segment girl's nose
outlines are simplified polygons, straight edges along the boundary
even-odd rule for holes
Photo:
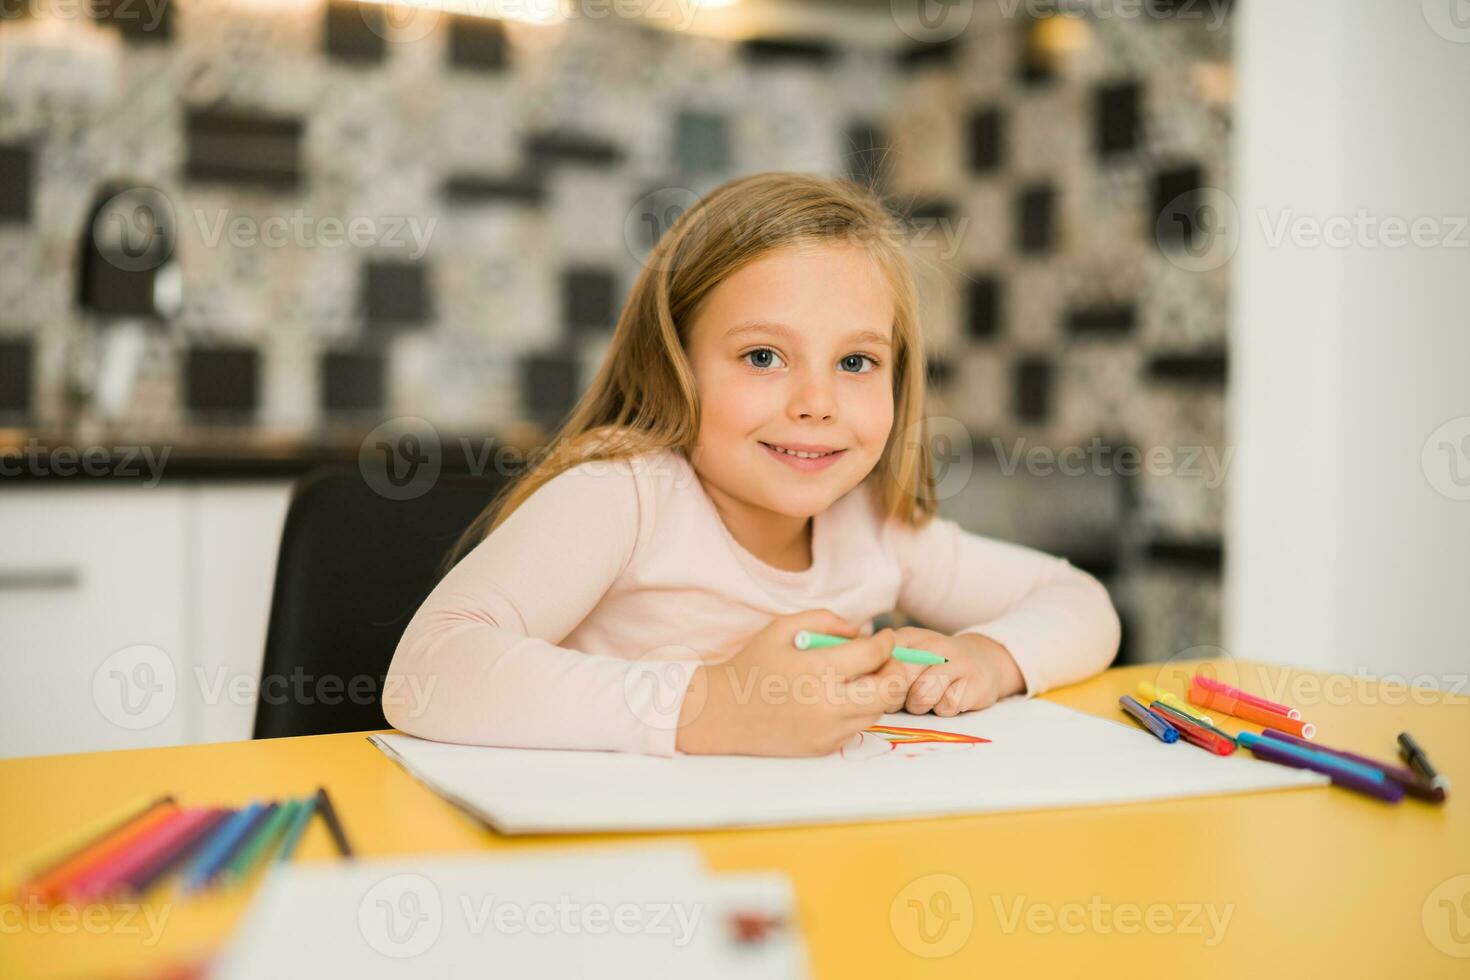
[[[816,377],[808,375],[798,380],[789,408],[792,418],[803,420],[827,421],[832,419],[835,413],[835,396],[831,377]]]

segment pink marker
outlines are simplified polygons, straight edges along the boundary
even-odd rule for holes
[[[1294,720],[1301,720],[1300,710],[1256,696],[1197,673],[1192,681],[1209,690],[1229,696],[1238,701],[1280,714]]]

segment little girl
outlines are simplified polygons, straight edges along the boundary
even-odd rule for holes
[[[412,617],[391,663],[383,710],[396,729],[429,739],[496,746],[617,750],[667,756],[679,753],[805,755],[831,754],[887,711],[954,715],[1085,678],[1109,666],[1119,645],[1119,620],[1103,585],[1061,558],[973,534],[938,516],[923,417],[925,364],[915,290],[896,221],[873,194],[852,182],[792,173],[764,173],[724,183],[682,215],[651,252],[619,319],[605,362],[543,458],[493,503],[460,542],[465,553]],[[796,650],[792,641],[799,630],[839,634],[850,641],[828,649]],[[931,651],[949,660],[926,668],[892,658],[895,644]],[[896,609],[928,626],[873,631],[873,618]]]

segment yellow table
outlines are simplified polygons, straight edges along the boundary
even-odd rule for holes
[[[1238,662],[1220,669],[1247,691],[1284,693],[1317,726],[1321,743],[1389,759],[1399,730],[1412,731],[1462,794],[1437,807],[1413,800],[1390,806],[1337,788],[1308,788],[1153,803],[837,826],[659,835],[693,840],[714,869],[781,868],[794,880],[814,975],[827,978],[1121,975],[1166,970],[1172,976],[1470,977],[1470,750],[1470,698]],[[240,804],[254,797],[309,793],[321,782],[329,787],[355,846],[364,855],[511,850],[628,841],[627,835],[507,839],[485,829],[413,780],[358,733],[0,761],[0,867],[93,813],[144,793],[172,792],[184,803]],[[149,901],[153,917],[111,905],[60,922],[10,904],[0,908],[0,977],[134,976],[128,969],[202,956],[228,934],[248,890],[187,902]],[[1115,701],[1145,678],[1182,693],[1195,664],[1121,668],[1046,696],[1059,703],[1125,723]],[[301,860],[331,860],[328,833],[316,820],[301,845]]]

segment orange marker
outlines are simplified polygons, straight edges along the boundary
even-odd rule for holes
[[[1196,683],[1191,685],[1187,696],[1192,703],[1244,720],[1281,730],[1303,738],[1313,738],[1316,727],[1310,723],[1288,717],[1238,700],[1226,694],[1208,689]]]
[[[149,810],[108,836],[97,841],[38,877],[21,885],[21,893],[44,902],[57,897],[64,886],[78,876],[100,866],[103,862],[120,853],[148,835],[159,826],[170,819],[178,810],[177,804],[170,800]]]

